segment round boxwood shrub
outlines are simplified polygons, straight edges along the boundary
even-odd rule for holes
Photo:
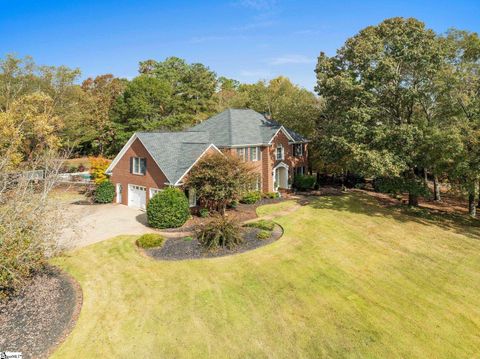
[[[254,204],[259,201],[261,200],[261,192],[257,191],[251,191],[244,194],[244,195],[240,200],[241,203],[248,204]]]
[[[271,236],[271,231],[265,230],[260,230],[257,234],[257,239],[261,240],[265,240],[270,238]]]
[[[115,186],[109,181],[103,181],[97,186],[95,190],[94,197],[95,202],[100,203],[110,203],[113,201],[115,194]]]
[[[136,243],[139,247],[147,249],[150,248],[158,247],[162,246],[165,240],[165,238],[159,234],[153,233],[149,233],[143,235],[138,238]]]
[[[173,187],[169,187],[152,197],[147,206],[147,215],[148,223],[151,227],[158,228],[173,228],[182,226],[186,222],[190,215],[190,212],[188,200],[184,193],[178,189]]]

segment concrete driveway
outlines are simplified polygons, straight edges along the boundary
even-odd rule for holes
[[[146,226],[146,213],[120,204],[98,204],[94,205],[88,204],[67,204],[67,227],[63,232],[61,243],[68,247],[77,248],[108,239],[119,235],[128,234],[134,234],[134,235],[154,232],[154,230]]]

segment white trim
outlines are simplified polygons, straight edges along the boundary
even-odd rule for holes
[[[111,174],[113,169],[117,164],[121,158],[125,155],[126,152],[132,144],[138,137],[137,137],[136,133],[134,133],[127,142],[122,148],[121,150],[110,164],[106,171],[105,172],[110,175]]]
[[[279,163],[272,169],[275,170],[280,167],[286,168],[288,171],[289,167],[286,163],[282,162]]]
[[[288,178],[289,172],[288,174],[289,166],[283,162],[279,162],[273,169],[272,172],[272,176],[274,188],[273,187],[274,191],[277,191],[279,187],[275,188],[275,174],[277,169],[281,167],[285,168],[286,172],[287,180],[286,179],[287,184],[287,188],[289,187],[288,184]]]
[[[271,144],[273,140],[278,134],[281,130],[284,133],[287,138],[291,141],[295,141],[284,127],[285,126],[281,126],[272,137],[269,142],[268,144]]]
[[[174,186],[178,186],[180,182],[184,177],[191,169],[204,155],[208,150],[212,147],[218,151],[219,153],[223,155],[223,154],[213,143],[209,145],[203,152],[195,161],[184,173],[175,183]]]
[[[309,140],[303,140],[301,141],[290,141],[287,143],[292,144],[306,144],[312,142]]]
[[[131,173],[135,175],[142,175],[142,176],[146,175],[147,170],[146,163],[146,158],[144,157],[131,157],[133,158],[132,163]],[[142,170],[142,168],[141,161],[144,160],[144,172],[141,171]],[[136,161],[137,159],[138,168],[140,171],[137,171],[136,170]]]
[[[121,204],[123,200],[123,195],[122,193],[123,187],[121,183],[116,183],[116,203]]]
[[[278,160],[283,161],[285,158],[285,149],[282,144],[278,144],[275,148],[275,160]],[[278,158],[278,149],[281,149],[281,158]]]
[[[258,143],[256,144],[243,144],[239,145],[223,146],[218,146],[221,148],[232,148],[232,149],[236,148],[247,147],[269,146],[271,144],[267,143]]]
[[[260,151],[258,146],[250,146],[248,152],[249,156],[248,161],[252,162],[256,162],[260,160]],[[252,159],[252,149],[254,149],[255,155],[255,159]]]

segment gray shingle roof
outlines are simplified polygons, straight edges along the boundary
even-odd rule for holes
[[[199,157],[211,144],[208,138],[208,133],[196,131],[189,131],[185,132],[174,132],[170,133],[160,132],[140,132],[136,134],[147,150],[157,163],[162,171],[168,179],[169,183],[174,184],[181,179],[183,175],[195,162]]]
[[[267,144],[281,127],[281,125],[275,121],[266,119],[265,116],[251,109],[228,109],[216,115],[191,128],[192,131],[204,131],[209,133],[210,137],[210,141],[218,147],[225,147],[242,145]],[[284,128],[294,140],[299,142],[307,140],[303,137],[294,131]]]
[[[282,126],[275,121],[266,119],[261,113],[248,109],[228,109],[183,132],[140,132],[136,133],[137,138],[141,141],[167,178],[169,183],[176,184],[201,155],[213,144],[218,147],[226,147],[242,145],[253,145],[268,144],[272,138]],[[295,142],[307,141],[304,137],[291,130],[284,128]],[[107,170],[111,171],[115,164],[121,156],[121,152]]]

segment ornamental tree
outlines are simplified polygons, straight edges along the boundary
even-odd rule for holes
[[[228,154],[215,153],[206,156],[200,160],[190,172],[185,182],[186,187],[195,189],[199,200],[203,201],[208,208],[219,211],[223,216],[225,213],[226,206],[236,200],[239,200],[243,193],[251,187],[255,179],[255,175],[250,165],[239,158]]]

